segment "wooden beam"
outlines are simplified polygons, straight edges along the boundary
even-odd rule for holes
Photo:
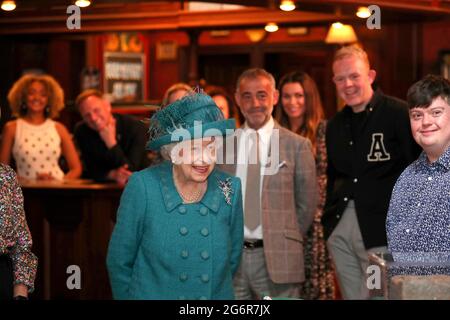
[[[282,25],[293,25],[298,24],[305,25],[330,23],[336,21],[336,16],[332,14],[325,14],[297,11],[288,13],[277,10],[269,10],[254,8],[232,11],[189,12],[185,11],[171,12],[125,12],[86,14],[81,15],[81,30],[67,30],[66,23],[67,15],[57,14],[35,17],[0,18],[0,34],[64,33],[104,32],[108,31],[174,30],[197,29],[253,27],[262,27],[268,22],[275,22]],[[353,17],[341,17],[342,21]]]
[[[328,5],[343,5],[362,6],[377,5],[383,8],[397,10],[414,12],[427,13],[435,13],[450,14],[450,3],[438,2],[431,0],[412,1],[410,0],[403,1],[395,0],[350,0],[303,0],[300,2],[305,4]],[[437,3],[440,6],[436,6]]]
[[[70,34],[92,32],[123,31],[161,30],[212,29],[224,29],[260,27],[269,22],[275,22],[282,26],[299,25],[307,26],[316,25],[325,25],[337,20],[348,23],[357,20],[352,10],[328,12],[297,10],[290,12],[283,12],[277,9],[272,9],[251,7],[239,10],[191,12],[181,9],[179,2],[165,3],[152,3],[109,4],[108,6],[81,10],[81,30],[68,30],[66,26],[67,15],[64,6],[56,10],[43,9],[9,13],[0,13],[0,34],[6,35],[11,34],[62,33]],[[360,5],[379,4],[384,12],[384,16],[398,17],[398,21],[412,20],[416,21],[439,18],[450,18],[450,7],[444,7],[442,2],[438,2],[439,6],[432,0],[411,2],[380,0],[304,0],[300,2],[312,8],[321,8],[332,5],[336,8],[352,8]]]
[[[325,23],[333,21],[337,18],[334,14],[326,14],[311,12],[297,11],[289,12],[289,13],[278,10],[272,10],[258,9],[246,9],[233,11],[211,12],[187,12],[181,15],[179,21],[179,28],[200,28],[198,27],[208,28],[242,26],[246,27],[253,26],[262,26],[269,22],[275,22],[281,24],[304,24],[324,22]],[[343,17],[344,19],[351,17]]]

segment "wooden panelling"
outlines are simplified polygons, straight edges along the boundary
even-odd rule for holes
[[[106,254],[122,190],[119,186],[113,185],[81,184],[38,183],[26,183],[22,185],[25,202],[25,210],[29,227],[33,238],[33,251],[37,256],[39,260],[38,272],[35,284],[36,289],[32,296],[33,299],[108,299],[112,298],[106,266]],[[67,268],[72,265],[79,266],[81,273],[81,289],[68,289],[67,280],[72,273],[67,273]]]

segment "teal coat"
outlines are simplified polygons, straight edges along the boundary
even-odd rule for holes
[[[114,299],[234,299],[232,278],[239,265],[243,243],[243,220],[241,186],[239,179],[214,169],[208,178],[208,187],[202,201],[192,204],[184,204],[174,185],[172,173],[172,164],[166,161],[159,165],[132,174],[122,195],[116,223],[108,248],[107,265]],[[224,182],[228,179],[231,183],[232,189],[228,205],[223,191],[219,186],[219,180]]]

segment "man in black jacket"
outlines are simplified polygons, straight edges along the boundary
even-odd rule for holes
[[[357,46],[349,46],[339,49],[335,54],[333,66],[334,80],[338,94],[347,105],[330,120],[327,129],[326,140],[328,156],[328,179],[326,203],[322,220],[328,247],[335,265],[339,284],[344,299],[368,299],[368,289],[366,283],[366,272],[368,265],[368,252],[377,251],[385,251],[387,242],[385,224],[391,192],[396,181],[401,173],[417,156],[420,150],[412,138],[409,122],[408,108],[405,102],[385,95],[379,91],[373,91],[372,84],[376,76],[375,70],[371,70],[366,52]]]
[[[148,165],[148,160],[145,149],[146,137],[146,128],[142,123],[126,115],[112,114],[111,109],[111,104],[107,100],[103,98],[101,92],[91,89],[81,93],[76,100],[76,105],[84,121],[76,125],[74,136],[81,154],[84,168],[83,177],[96,180],[100,182],[109,181],[114,181],[120,184],[125,185],[132,172],[144,168]]]

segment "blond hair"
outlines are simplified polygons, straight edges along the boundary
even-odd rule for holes
[[[92,96],[99,97],[97,98],[103,99],[103,93],[96,89],[86,89],[77,96],[75,102],[75,106],[79,109],[80,106],[83,102],[85,100],[89,97]]]
[[[166,106],[168,104],[169,100],[171,94],[177,91],[183,90],[187,92],[190,92],[192,89],[188,84],[180,82],[181,83],[178,83],[174,84],[167,89],[164,95],[162,102],[162,107]]]
[[[57,81],[51,75],[46,75],[26,74],[14,83],[8,94],[8,102],[13,116],[22,117],[26,115],[27,109],[26,102],[29,86],[34,82],[39,82],[43,84],[46,89],[48,97],[48,112],[45,112],[45,116],[52,119],[57,117],[62,109],[65,107],[64,102],[64,94],[63,90]]]
[[[339,60],[353,56],[354,57],[358,58],[362,61],[367,65],[368,69],[370,69],[370,64],[367,53],[366,52],[362,47],[356,44],[351,45],[345,46],[336,51],[334,55],[333,63]]]

